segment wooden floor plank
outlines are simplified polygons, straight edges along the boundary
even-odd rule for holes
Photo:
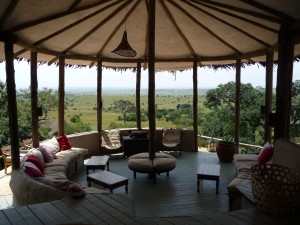
[[[105,197],[102,195],[97,195],[98,201],[92,196],[88,196],[88,197],[90,201],[95,203],[100,208],[106,212],[110,215],[115,217],[120,223],[121,224],[134,224],[138,225],[138,223],[137,223],[133,220],[131,216],[123,214],[123,212],[122,212],[117,209],[116,209],[105,203],[105,201],[103,201],[102,197]],[[103,203],[101,204],[97,203],[99,202],[100,199]]]
[[[31,224],[38,225],[42,225],[43,223],[36,217],[35,216],[33,212],[32,212],[28,206],[20,206],[15,208],[16,210],[20,215],[26,223]]]
[[[1,225],[11,225],[11,224],[7,218],[3,211],[0,211],[0,217]]]
[[[88,221],[79,213],[71,207],[70,206],[68,203],[67,205],[65,201],[55,201],[54,203],[57,208],[67,217],[73,222],[85,224],[86,223],[88,223]]]
[[[3,211],[5,215],[11,224],[26,225],[28,224],[20,215],[16,209],[14,208],[11,208],[7,209]]]
[[[172,225],[172,223],[168,221],[164,218],[149,218],[149,220],[150,220],[157,224],[162,225]]]
[[[36,204],[30,205],[28,206],[36,216],[37,217],[43,222],[41,223],[50,224],[67,223],[71,223],[72,221],[68,218],[60,211],[56,208],[54,204],[50,202],[45,202],[47,203]]]
[[[89,195],[87,195],[84,201],[81,202],[81,206],[83,207],[90,212],[94,213],[95,211],[94,217],[98,217],[98,221],[103,221],[103,223],[109,224],[113,224],[120,225],[124,223],[120,222],[117,218],[120,213],[115,210],[114,209],[115,215],[114,217],[101,207],[103,204],[104,203],[97,198]]]

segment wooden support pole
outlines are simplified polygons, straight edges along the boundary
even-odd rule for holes
[[[148,80],[149,78],[148,87],[148,103],[149,125],[149,158],[151,159],[155,158],[156,146],[156,128],[155,101],[155,4],[156,0],[152,1],[149,1],[149,17],[148,21],[149,29],[149,38],[148,45],[149,57],[148,66]]]
[[[37,52],[31,52],[31,122],[32,140],[32,144],[34,148],[35,148],[39,147],[39,143],[38,126],[38,88],[37,69]]]
[[[137,129],[140,130],[141,130],[141,115],[140,100],[140,96],[141,80],[141,62],[138,62],[137,64],[137,68],[136,85],[136,117]]]
[[[18,128],[17,102],[16,97],[15,73],[14,68],[14,55],[13,48],[14,38],[10,38],[8,37],[4,42],[5,60],[6,58],[5,64],[6,62],[6,84],[7,84],[8,110],[9,125],[10,137],[11,152],[12,160],[12,169],[14,170],[19,169],[20,165],[19,139]]]
[[[197,72],[197,63],[196,59],[193,63],[193,120],[194,138],[195,147],[194,151],[198,151],[198,89]]]
[[[99,144],[100,154],[102,154],[102,147],[101,149],[102,143],[102,139],[101,135],[102,127],[102,110],[103,106],[102,97],[102,61],[98,61],[97,66],[97,127],[99,135]]]
[[[264,140],[266,144],[267,140],[270,144],[271,143],[272,135],[272,128],[270,125],[270,114],[272,111],[272,102],[273,82],[273,60],[274,54],[272,51],[268,51],[266,57],[266,80],[265,99],[265,109],[264,113],[265,117],[265,125]]]
[[[59,60],[59,84],[58,91],[59,97],[58,116],[58,136],[60,136],[64,134],[64,125],[65,127],[64,120],[64,111],[65,103],[64,105],[65,89],[65,59],[62,57],[60,57]]]
[[[239,147],[240,129],[240,108],[241,90],[240,92],[241,86],[241,61],[239,58],[236,62],[236,84],[235,103],[235,130],[234,141],[236,144],[237,154],[239,151]]]
[[[289,24],[282,24],[279,31],[278,40],[278,66],[277,75],[276,98],[276,116],[274,130],[274,141],[280,138],[290,138],[290,123],[291,101],[292,80],[293,74],[293,64],[294,50],[294,46],[292,42],[292,29]]]

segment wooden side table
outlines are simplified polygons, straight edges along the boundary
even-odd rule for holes
[[[197,174],[197,191],[199,192],[200,179],[201,180],[215,180],[216,182],[216,193],[218,193],[219,184],[220,170],[220,165],[214,164],[209,164],[203,163],[198,167]]]
[[[92,156],[85,165],[86,167],[86,173],[88,176],[90,168],[91,170],[92,168],[94,172],[95,170],[96,169],[100,169],[105,170],[106,165],[109,172],[109,156],[106,155],[102,156]]]
[[[113,193],[113,189],[115,189],[117,188],[125,185],[125,189],[126,195],[128,192],[128,178],[115,174],[108,171],[99,171],[101,172],[94,173],[87,176],[88,186],[91,187],[91,182],[92,182],[99,185],[104,187],[110,189],[110,192]]]

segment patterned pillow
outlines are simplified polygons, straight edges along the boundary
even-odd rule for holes
[[[43,144],[43,146],[47,146],[49,150],[50,149],[54,154],[54,155],[58,152],[60,151],[60,146],[56,138],[57,137],[53,137],[53,138],[42,142],[41,144]]]
[[[49,149],[47,145],[41,144],[40,143],[39,150],[43,155],[45,162],[46,163],[54,162],[53,161],[53,154],[51,150]]]
[[[32,154],[28,156],[26,160],[27,162],[31,162],[39,169],[41,173],[44,173],[45,165],[39,158],[39,157],[36,156]]]
[[[71,149],[72,147],[68,139],[65,135],[61,135],[63,136],[60,136],[56,138],[60,146],[60,150],[62,150],[62,151]]]
[[[38,168],[38,167],[31,162],[26,161],[24,164],[24,170],[29,176],[34,177],[44,177],[44,175]]]
[[[40,159],[43,164],[45,164],[45,161],[42,153],[40,153],[42,152],[37,149],[34,149],[29,153],[35,155],[36,156]]]

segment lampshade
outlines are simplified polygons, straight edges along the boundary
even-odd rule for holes
[[[136,55],[137,54],[135,50],[133,49],[132,48],[128,42],[127,37],[127,31],[124,31],[123,36],[121,42],[118,47],[114,50],[111,52],[121,56],[128,57],[135,57]]]

